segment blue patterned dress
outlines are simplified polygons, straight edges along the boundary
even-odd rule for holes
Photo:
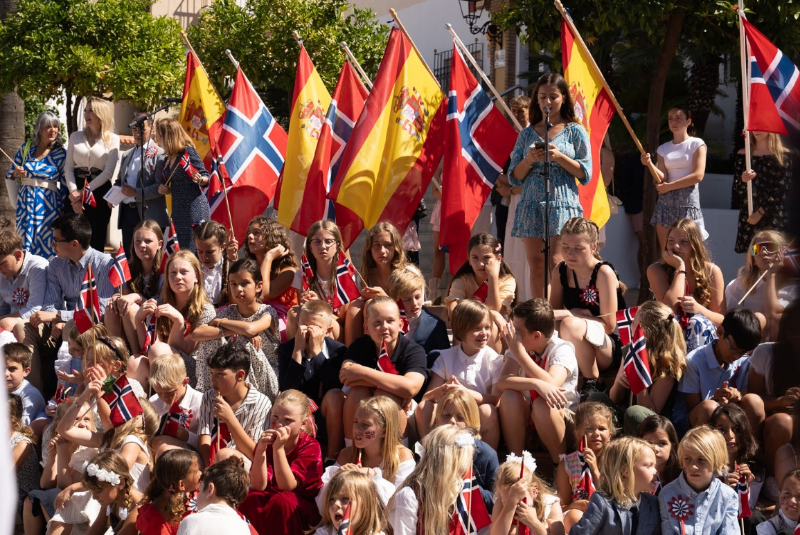
[[[523,186],[513,225],[512,236],[520,238],[535,237],[544,238],[544,209],[545,189],[544,180],[541,174],[543,170],[543,162],[536,162],[522,181],[516,179],[512,174],[515,168],[525,156],[530,146],[537,141],[544,141],[531,125],[520,132],[512,154],[508,174],[511,186]],[[559,235],[562,227],[569,218],[582,216],[583,212],[579,199],[578,189],[575,178],[558,164],[551,163],[550,174],[549,236]],[[583,126],[577,123],[569,123],[563,130],[551,138],[550,142],[556,146],[560,152],[577,162],[584,171],[584,178],[578,179],[582,185],[588,184],[592,175],[591,153],[589,136]]]
[[[33,156],[37,149],[37,145],[31,144],[23,162],[24,145],[17,151],[14,161],[16,166],[24,167],[28,178],[58,184],[58,190],[24,184],[20,185],[16,208],[16,228],[23,241],[23,248],[35,255],[41,256],[49,260],[55,256],[52,243],[53,232],[49,225],[60,215],[66,196],[66,189],[64,181],[64,164],[67,151],[59,145],[45,157],[37,160]],[[11,179],[14,167],[7,172],[7,179]]]

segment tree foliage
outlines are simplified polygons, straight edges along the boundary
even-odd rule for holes
[[[374,78],[386,45],[389,29],[376,21],[373,10],[355,8],[346,0],[249,0],[243,8],[232,0],[218,0],[203,12],[197,25],[189,29],[189,38],[213,83],[225,98],[229,93],[235,69],[224,52],[229,49],[264,102],[275,116],[287,118],[294,84],[299,47],[292,37],[293,30],[298,32],[325,85],[332,91],[345,57],[339,43],[346,42],[368,75]]]
[[[0,92],[16,90],[23,98],[31,96],[61,100],[65,95],[71,116],[69,131],[74,130],[80,97],[96,94],[112,94],[114,100],[125,100],[142,107],[153,105],[161,96],[178,92],[182,84],[184,49],[179,34],[181,28],[175,19],[164,17],[154,18],[149,10],[153,0],[19,0],[17,12],[9,15],[0,26]]]

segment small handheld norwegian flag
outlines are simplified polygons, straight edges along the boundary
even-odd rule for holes
[[[616,318],[617,326],[621,343],[624,346],[629,344],[631,340],[631,328],[634,318],[638,311],[638,306],[620,310],[616,311]]]
[[[172,436],[176,437],[178,429],[182,427],[188,429],[192,419],[191,409],[185,411],[180,407],[177,399],[175,399],[168,412],[162,416],[156,435]]]
[[[230,432],[226,423],[224,422],[220,422],[215,418],[211,433],[211,441],[209,451],[209,464],[213,464],[219,450],[217,446],[219,443],[219,449],[225,448],[232,439]],[[219,433],[219,439],[216,437]]]
[[[91,329],[93,325],[100,323],[100,306],[98,293],[91,264],[88,264],[81,287],[81,298],[82,308],[74,312],[73,319],[75,324],[81,334]]]
[[[131,278],[128,262],[122,245],[121,244],[114,258],[114,262],[109,270],[108,276],[111,283],[115,287],[119,287],[130,280]]]
[[[652,385],[649,361],[646,348],[646,343],[643,332],[640,326],[637,326],[634,335],[634,339],[624,360],[624,370],[631,390],[635,396]]]
[[[408,334],[409,330],[409,322],[402,299],[398,299],[397,303],[400,314],[401,326],[401,332],[404,334]]]
[[[345,509],[341,523],[337,531],[337,535],[350,535],[350,521],[351,505],[349,502]]]
[[[386,344],[385,342],[382,342],[377,364],[380,371],[394,375],[398,375],[399,373],[395,366],[391,361],[387,351]]]
[[[159,274],[164,274],[167,260],[169,256],[180,250],[180,247],[174,225],[174,223],[170,218],[170,227],[167,228],[167,233],[164,237],[164,251],[161,263],[159,269]]]
[[[96,201],[93,193],[88,182],[87,182],[83,188],[82,199],[83,204],[88,205],[92,207],[96,207]]]
[[[738,518],[741,519],[752,516],[752,513],[749,502],[750,498],[750,492],[749,485],[745,474],[741,474],[738,481],[736,488],[739,500],[739,511]],[[738,464],[736,468],[738,469]]]
[[[110,408],[110,421],[115,428],[132,419],[142,414],[143,410],[126,376],[122,374],[111,386],[111,391],[103,396],[102,399],[107,402]]]
[[[585,437],[582,437],[580,443],[579,442],[578,456],[581,463],[581,477],[577,489],[577,493],[573,497],[574,500],[583,499],[589,499],[596,489],[593,481],[593,477],[589,466],[585,459],[584,452],[587,446]]]
[[[357,271],[345,254],[340,251],[336,271],[336,291],[333,297],[333,308],[336,310],[350,302],[360,297],[361,293],[358,288],[352,276],[357,275]]]
[[[488,292],[489,290],[487,282],[485,282],[479,286],[473,294],[471,298],[481,302],[485,303],[488,296]]]
[[[482,497],[480,486],[471,470],[464,479],[462,490],[458,497],[453,519],[451,519],[451,528],[450,533],[457,535],[465,535],[476,534],[485,527],[491,524],[491,519]]]
[[[182,156],[180,161],[180,165],[189,176],[191,177],[199,171],[192,165],[188,150],[185,150]]]
[[[309,261],[305,253],[301,257],[302,283],[303,287],[303,291],[308,291],[309,287],[310,287],[309,280],[314,277],[314,274]]]
[[[143,345],[142,346],[141,355],[146,355],[149,349],[153,342],[157,340],[157,335],[155,319],[154,315],[151,315],[146,327],[146,332]]]

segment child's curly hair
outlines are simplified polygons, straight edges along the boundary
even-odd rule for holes
[[[169,495],[163,511],[168,515],[166,519],[169,524],[178,524],[186,511],[186,493],[179,490],[180,481],[187,478],[194,462],[200,463],[196,452],[185,449],[173,449],[165,452],[156,460],[153,471],[153,478],[148,486],[146,494],[148,503],[152,503],[163,495]]]
[[[99,474],[90,475],[90,467],[94,464],[98,469],[102,469],[117,475],[123,485],[121,492],[124,497],[124,506],[127,510],[132,505],[131,490],[133,487],[133,480],[130,474],[128,465],[124,458],[115,449],[105,449],[97,454],[90,462],[83,474],[81,482],[86,489],[92,492],[101,492],[106,488],[112,484],[99,479]]]

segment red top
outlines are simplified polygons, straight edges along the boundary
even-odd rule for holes
[[[176,535],[179,527],[179,521],[173,524],[168,523],[159,510],[151,503],[148,503],[140,507],[136,523],[136,528],[141,535]]]
[[[295,446],[287,455],[287,461],[297,482],[297,486],[293,491],[296,495],[314,499],[317,495],[322,486],[322,477],[323,467],[321,449],[318,441],[306,433],[301,431]],[[269,482],[267,490],[277,489],[277,481],[274,475],[272,444],[266,450],[267,469]]]

